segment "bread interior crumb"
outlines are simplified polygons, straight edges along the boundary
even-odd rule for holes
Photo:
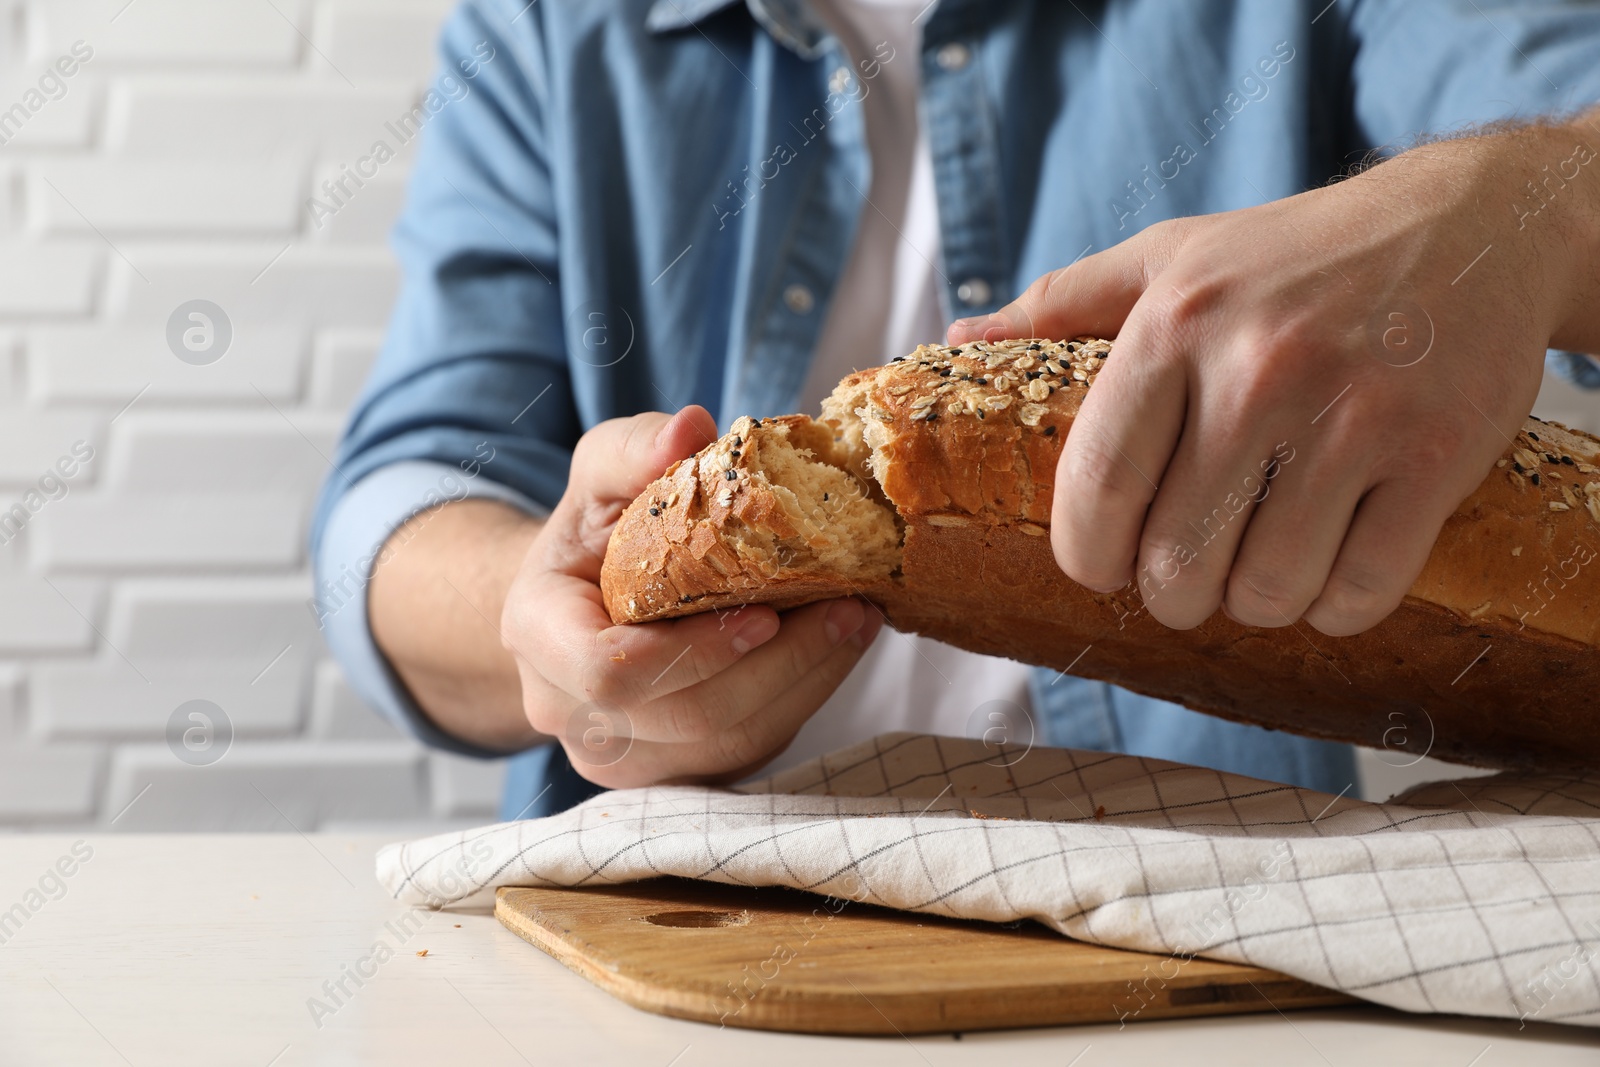
[[[823,401],[821,419],[833,433],[833,446],[840,463],[869,486],[876,500],[892,509],[893,505],[882,491],[880,484],[888,432],[881,422],[866,418],[869,391],[866,379],[857,380],[853,377],[846,379]]]
[[[814,421],[786,428],[785,433],[754,438],[746,447],[747,467],[765,479],[796,535],[785,538],[762,536],[749,527],[742,531],[747,546],[758,554],[775,556],[784,566],[805,568],[813,564],[850,578],[873,580],[889,577],[900,567],[902,535],[899,517],[873,485],[854,473],[853,452],[836,444],[833,426]]]

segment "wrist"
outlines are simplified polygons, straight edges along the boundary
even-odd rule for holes
[[[1564,123],[1535,127],[1507,134],[1504,148],[1513,178],[1505,239],[1509,243],[1525,242],[1533,252],[1530,275],[1538,281],[1537,303],[1542,308],[1548,347],[1600,353],[1600,218],[1600,110]]]
[[[1441,213],[1450,236],[1435,252],[1448,257],[1452,273],[1458,259],[1474,273],[1464,284],[1485,285],[1485,276],[1493,274],[1492,289],[1484,293],[1510,313],[1525,315],[1528,329],[1538,337],[1539,360],[1545,346],[1600,353],[1600,113],[1599,109],[1566,122],[1530,125],[1492,133],[1426,143],[1395,157],[1357,179],[1407,188],[1398,201],[1420,212]],[[1449,284],[1462,283],[1466,270]]]
[[[1569,196],[1557,221],[1560,228],[1554,235],[1572,259],[1566,303],[1560,311],[1550,342],[1555,347],[1600,355],[1600,109],[1592,110],[1564,125],[1566,151],[1556,175],[1568,183]]]
[[[392,534],[369,586],[368,619],[374,641],[418,707],[439,730],[483,748],[514,752],[544,740],[525,720],[517,660],[501,641],[500,620],[506,596],[543,522],[497,500],[466,499],[420,513]]]

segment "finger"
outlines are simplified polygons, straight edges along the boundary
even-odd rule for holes
[[[638,740],[625,758],[609,766],[590,769],[575,763],[584,776],[608,787],[619,788],[664,782],[701,781],[721,782],[738,780],[754,772],[785,749],[796,733],[838,687],[878,636],[882,617],[870,610],[861,630],[838,645],[802,676],[799,682],[780,691],[773,698],[724,731],[686,743]]]
[[[1187,401],[1187,375],[1179,353],[1154,347],[1137,311],[1112,357],[1101,368],[1074,421],[1058,461],[1052,509],[1051,540],[1057,562],[1070,578],[1096,591],[1107,592],[1124,587],[1132,577],[1145,517],[1182,431]]]
[[[686,458],[716,439],[716,425],[704,408],[692,405],[671,416],[656,412],[602,422],[583,436],[575,449],[565,492],[547,521],[545,534],[533,546],[544,568],[597,582],[613,526],[625,508],[674,462]]]
[[[1234,559],[1256,507],[1266,500],[1271,490],[1257,465],[1257,455],[1268,454],[1268,446],[1234,438],[1234,420],[1202,403],[1194,405],[1140,535],[1136,572],[1144,604],[1156,620],[1173,629],[1189,629],[1212,616],[1222,603]]]
[[[734,770],[741,777],[750,774],[781,752],[816,711],[829,699],[872,646],[883,628],[882,616],[870,607],[862,629],[839,645],[817,666],[805,674],[798,684],[786,688],[756,714],[750,715],[719,736],[713,749],[723,770]],[[716,773],[709,769],[689,768],[688,773],[701,774]],[[697,754],[697,746],[678,746]]]
[[[1037,278],[1018,299],[987,316],[955,320],[946,334],[951,345],[1025,337],[1070,338],[1083,335],[1114,338],[1160,266],[1166,261],[1165,250],[1170,243],[1155,226],[1117,245]]]
[[[685,687],[710,679],[777,635],[781,627],[777,612],[763,605],[750,605],[732,612],[702,614],[681,619],[630,625],[613,625],[596,586],[580,577],[551,573],[531,587],[529,595],[508,609],[508,631],[527,637],[518,643],[538,650],[539,670],[551,684],[579,699],[606,702],[630,711]]]
[[[569,475],[569,492],[591,501],[629,503],[674,462],[686,458],[717,439],[717,426],[707,410],[692,404],[671,415],[655,412],[605,421],[584,434],[575,449]]]
[[[749,605],[732,612],[703,614],[683,619],[648,624],[613,626],[598,633],[594,646],[594,655],[584,672],[584,692],[629,709],[644,708],[664,698],[713,679],[742,661],[748,654],[777,637],[783,628],[779,613],[764,605]]]
[[[1257,473],[1268,494],[1253,510],[1228,576],[1224,605],[1229,617],[1248,626],[1283,627],[1298,621],[1323,590],[1370,478],[1366,469],[1348,459],[1355,451],[1327,446],[1302,452],[1290,440],[1273,444],[1269,465]]]
[[[819,681],[812,676],[843,647],[849,646],[857,658],[864,649],[864,637],[876,632],[877,611],[853,599],[816,603],[784,614],[778,636],[747,654],[740,663],[694,686],[675,691],[633,711],[638,736],[647,740],[715,745],[724,743],[722,735],[739,727],[747,719],[768,714],[767,708],[790,697],[791,692],[819,693]]]
[[[1445,520],[1453,513],[1461,497],[1452,495],[1446,487],[1424,487],[1411,482],[1386,481],[1371,489],[1360,503],[1324,587],[1304,615],[1305,621],[1320,632],[1336,637],[1357,634],[1379,623],[1398,606],[1424,567]]]

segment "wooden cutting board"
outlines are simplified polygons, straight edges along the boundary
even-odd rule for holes
[[[1261,968],[1116,950],[1074,941],[1033,922],[1002,925],[912,914],[781,888],[752,888],[676,879],[577,889],[501,888],[495,914],[507,927],[603,989],[635,1007],[669,1016],[750,1028],[834,1034],[909,1034],[1256,1012],[1349,1003],[1347,996]]]

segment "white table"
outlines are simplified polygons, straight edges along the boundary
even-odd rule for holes
[[[7,836],[0,850],[0,1064],[294,1067],[301,1064],[564,1065],[654,1067],[739,1064],[743,1067],[987,1064],[1093,1067],[1120,1063],[1231,1064],[1429,1065],[1471,1067],[1600,1063],[1600,1034],[1555,1026],[1409,1016],[1368,1008],[1128,1024],[916,1038],[843,1039],[716,1028],[642,1013],[610,998],[502,928],[486,911],[413,913],[387,899],[371,875],[377,840],[301,835]],[[60,898],[26,896],[79,839],[94,852],[85,863],[68,862]],[[362,963],[378,942],[398,949],[391,959]],[[42,905],[17,926],[16,903]],[[395,925],[409,915],[414,933]],[[326,990],[343,977],[345,993]],[[358,964],[372,977],[350,977]]]

